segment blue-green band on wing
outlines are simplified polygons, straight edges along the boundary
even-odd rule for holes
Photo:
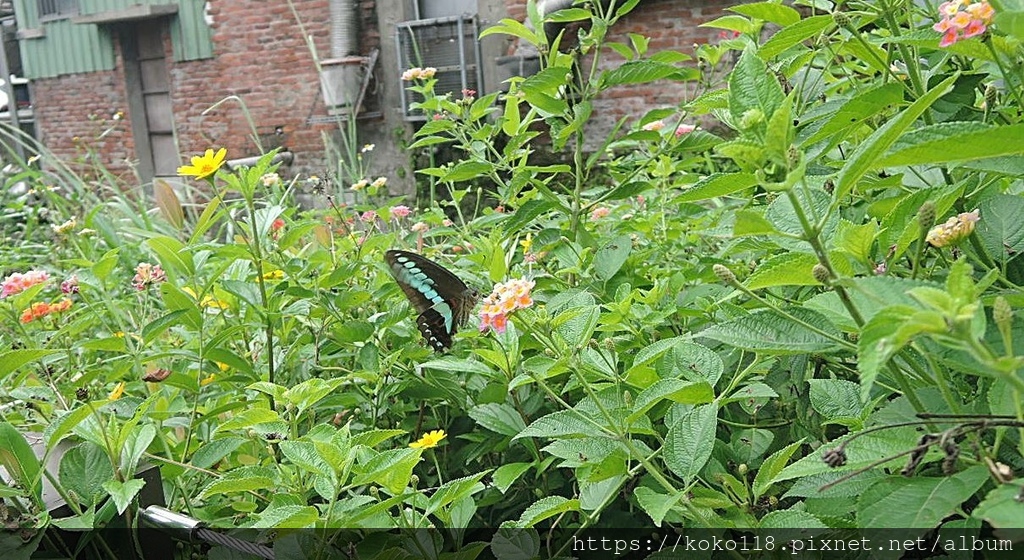
[[[418,254],[399,250],[390,250],[385,255],[391,273],[418,313],[417,325],[425,340],[432,349],[439,352],[450,348],[453,336],[457,330],[467,319],[478,298],[476,290],[468,287],[462,280],[440,265]]]

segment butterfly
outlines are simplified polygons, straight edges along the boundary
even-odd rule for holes
[[[416,321],[418,328],[428,345],[436,352],[442,352],[451,347],[452,337],[467,319],[472,308],[479,298],[479,291],[469,287],[460,279],[444,267],[418,254],[399,250],[388,250],[385,256],[390,272],[419,314]]]

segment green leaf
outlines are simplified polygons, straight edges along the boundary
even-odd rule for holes
[[[245,438],[232,436],[215,439],[204,444],[192,455],[190,463],[193,466],[200,469],[208,469],[221,460],[226,457],[247,441]]]
[[[901,112],[889,120],[870,135],[847,160],[837,177],[835,195],[838,200],[844,199],[852,190],[854,186],[869,170],[877,168],[879,159],[934,102],[951,90],[959,74],[953,74],[930,90]]]
[[[523,474],[531,468],[532,463],[508,463],[496,469],[492,475],[492,481],[495,487],[504,494]]]
[[[773,2],[770,1],[766,2],[758,2],[736,6],[732,6],[727,10],[753,18],[764,20],[778,25],[783,27],[791,25],[800,21],[800,13],[792,7]]]
[[[430,515],[444,507],[465,497],[484,490],[485,486],[479,482],[490,471],[486,471],[476,474],[448,481],[435,491],[430,497],[427,505],[424,511],[424,515]]]
[[[756,176],[751,173],[715,173],[699,181],[674,199],[679,202],[694,202],[729,195],[749,188],[758,184]]]
[[[981,220],[977,223],[975,231],[988,255],[999,262],[1005,262],[1018,255],[1024,250],[1024,199],[1018,194],[998,194],[983,199],[979,205],[979,213]]]
[[[557,95],[562,88],[571,82],[572,78],[572,70],[564,67],[549,67],[529,77],[520,84],[521,90],[528,93],[533,92],[541,93],[551,95]]]
[[[81,502],[88,506],[95,506],[107,495],[102,484],[114,478],[114,468],[104,450],[100,447],[90,442],[82,442],[68,451],[61,459],[59,467],[59,480],[66,490],[73,491],[78,497]]]
[[[330,476],[334,473],[334,469],[321,457],[314,444],[308,441],[281,441],[279,445],[282,455],[295,465],[305,471],[311,473],[324,476]]]
[[[280,528],[299,529],[311,526],[318,521],[320,517],[317,509],[313,506],[285,505],[276,506],[272,505],[258,515],[258,520],[252,523],[252,527],[259,529],[275,529]]]
[[[625,62],[616,68],[606,71],[602,74],[599,89],[603,90],[609,88],[621,85],[647,83],[680,75],[681,69],[669,64],[648,59]]]
[[[521,231],[528,225],[535,221],[538,217],[554,209],[554,205],[547,201],[538,199],[528,201],[518,208],[514,214],[501,225],[506,233],[512,233]]]
[[[847,473],[873,466],[898,469],[907,461],[900,454],[908,449],[916,446],[920,435],[911,425],[861,434],[850,434],[822,445],[806,456],[787,466],[770,483],[775,484],[788,480],[821,475],[833,476],[837,473]],[[854,435],[859,436],[843,448],[847,459],[846,463],[839,467],[831,467],[822,459],[822,455],[835,449]],[[877,461],[889,458],[891,459],[876,466]]]
[[[833,19],[830,14],[826,14],[807,18],[781,29],[760,47],[757,54],[761,59],[766,60],[773,58],[788,49],[822,32],[833,25]]]
[[[866,323],[861,331],[857,342],[858,348],[858,366],[861,388],[861,399],[867,400],[874,383],[882,367],[907,341],[909,337],[899,339],[895,336],[903,325],[914,313],[914,309],[903,305],[896,305],[885,309],[875,315]]]
[[[800,528],[801,530],[810,532],[811,529],[825,529],[829,527],[816,516],[806,511],[794,509],[788,510],[778,510],[770,512],[760,519],[758,526],[759,529],[789,529]],[[795,548],[793,553],[796,554]]]
[[[497,433],[508,436],[515,436],[525,429],[526,425],[521,415],[509,403],[486,403],[475,407],[469,410],[468,415],[481,426]]]
[[[144,344],[148,344],[161,334],[171,327],[180,322],[181,316],[188,311],[179,309],[171,312],[156,319],[145,325],[142,330],[141,335],[144,341]]]
[[[714,391],[711,385],[705,381],[686,381],[679,379],[661,379],[646,389],[636,397],[633,407],[633,411],[627,419],[627,422],[631,423],[664,399],[677,403],[686,404],[705,404],[714,401]]]
[[[710,338],[736,347],[754,352],[773,354],[823,353],[840,350],[841,346],[835,339],[839,337],[839,332],[823,315],[805,308],[793,307],[785,310],[803,323],[799,323],[769,310],[758,311],[743,317],[716,324],[701,332],[700,336]],[[815,330],[808,328],[805,324],[812,326]]]
[[[586,419],[578,410],[561,410],[544,416],[536,420],[512,439],[514,440],[527,437],[543,437],[550,438],[562,436],[574,436],[593,435],[595,431],[595,425]]]
[[[865,122],[885,110],[898,105],[903,101],[903,88],[897,83],[890,82],[864,91],[845,101],[837,111],[819,128],[809,137],[800,142],[801,146],[809,146],[826,139],[830,139],[832,145],[836,144],[845,138],[844,131],[854,130]]]
[[[61,350],[37,349],[15,349],[0,354],[0,380],[24,365],[58,353]]]
[[[134,475],[141,458],[155,438],[157,433],[155,425],[150,424],[144,424],[131,430],[120,449],[120,471],[125,474]],[[127,425],[121,429],[127,429]]]
[[[981,502],[971,513],[972,518],[981,520],[997,529],[1006,528],[1017,528],[1024,527],[1024,511],[1021,507],[1020,494],[1022,480],[1019,478],[1009,483],[1001,484],[989,491]]]
[[[37,504],[42,505],[42,467],[31,447],[21,433],[11,424],[7,422],[0,422],[0,463],[6,470],[10,477],[34,496]]]
[[[337,378],[328,381],[320,378],[312,378],[292,387],[285,391],[282,397],[284,401],[294,406],[300,414],[309,409],[318,402],[336,390],[348,381],[343,378]]]
[[[751,33],[756,29],[753,23],[748,19],[743,17],[732,15],[727,15],[715,19],[709,22],[700,24],[699,27],[704,27],[736,31],[742,33]]]
[[[277,412],[266,408],[248,408],[239,412],[232,418],[221,424],[216,427],[215,433],[226,432],[232,430],[244,430],[259,424],[280,421],[281,419]]]
[[[622,266],[631,253],[632,247],[632,239],[630,235],[624,234],[610,240],[597,250],[594,260],[595,276],[598,280],[606,281],[612,278]]]
[[[439,178],[443,181],[452,183],[480,178],[481,177],[488,177],[494,168],[492,164],[478,161],[462,161],[449,169]]]
[[[844,220],[840,220],[834,241],[837,248],[846,252],[862,262],[870,262],[871,250],[879,231],[878,223],[872,220],[860,225],[856,225]]]
[[[552,326],[555,333],[560,336],[562,341],[571,348],[580,349],[589,344],[597,325],[600,315],[600,308],[596,305],[584,305],[567,309],[558,314],[552,321]]]
[[[988,127],[965,123],[941,123],[922,128],[903,135],[890,151],[878,161],[875,167],[903,166],[954,162],[974,160],[1003,156],[1018,156],[1024,153],[1024,124]],[[964,129],[976,129],[971,132]]]
[[[176,273],[190,278],[196,272],[191,252],[187,250],[185,245],[181,242],[168,236],[156,236],[144,241],[141,245],[155,253],[163,269],[172,276]]]
[[[861,527],[884,528],[906,528],[929,529],[935,527],[946,517],[960,511],[961,504],[971,498],[989,478],[986,467],[978,465],[949,477],[905,477],[893,475],[877,482],[866,489],[859,498],[856,515],[857,525]]]
[[[389,439],[396,437],[405,435],[407,431],[396,429],[376,429],[374,430],[368,430],[352,436],[352,445],[361,445],[372,448]]]
[[[537,524],[546,519],[566,513],[580,510],[579,500],[572,500],[559,496],[547,496],[538,500],[526,508],[514,526],[520,528],[526,528],[533,527]]]
[[[422,450],[409,448],[402,448],[381,452],[359,467],[360,474],[354,484],[365,484],[372,483],[379,484],[392,494],[400,494],[409,484],[413,469],[420,460]]]
[[[203,489],[198,496],[202,499],[221,494],[229,495],[238,493],[263,491],[276,486],[269,469],[262,467],[241,467],[228,472],[221,478],[212,482]]]
[[[673,494],[661,494],[648,487],[640,486],[635,489],[633,493],[637,503],[652,520],[657,527],[661,527],[662,522],[665,516],[680,500],[686,496],[687,491],[679,491]]]
[[[718,407],[714,404],[707,404],[696,407],[683,416],[668,429],[663,450],[666,464],[672,472],[689,482],[697,475],[709,459],[714,446],[717,421]]]
[[[792,443],[786,447],[777,451],[764,460],[758,470],[753,482],[752,489],[755,501],[759,500],[772,486],[774,480],[782,471],[791,457],[801,446],[805,440],[801,439]]]
[[[755,290],[777,286],[792,285],[799,285],[804,286],[821,284],[813,277],[812,268],[819,262],[814,254],[791,252],[786,252],[768,258],[759,264],[757,268],[747,279],[745,283],[748,289]]]
[[[103,488],[112,498],[116,506],[119,515],[123,514],[137,495],[145,485],[144,481],[140,479],[133,479],[123,482],[116,480],[109,480],[103,484]]]
[[[536,46],[540,44],[540,40],[534,31],[526,26],[522,22],[512,19],[505,18],[501,20],[496,24],[483,30],[480,34],[480,39],[493,34],[505,34],[520,38],[532,45]]]
[[[541,538],[536,530],[524,530],[516,528],[514,522],[508,521],[503,523],[495,533],[490,543],[491,550],[496,560],[520,560],[537,558],[541,548]]]
[[[862,423],[862,417],[865,407],[860,398],[860,389],[858,385],[850,381],[839,379],[808,379],[810,387],[809,397],[812,408],[824,418],[826,424],[835,423],[858,429]]]

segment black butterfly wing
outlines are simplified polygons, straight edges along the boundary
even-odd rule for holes
[[[470,310],[477,298],[477,294],[456,276],[440,265],[415,253],[396,250],[386,252],[386,261],[389,266],[389,270],[419,314],[417,324],[422,335],[429,345],[436,351],[442,351],[451,346],[451,339],[459,326],[467,320]]]

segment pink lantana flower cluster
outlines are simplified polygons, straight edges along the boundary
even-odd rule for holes
[[[960,40],[980,35],[985,32],[995,14],[994,10],[986,0],[975,1],[969,0],[950,0],[939,5],[939,12],[942,19],[933,26],[934,30],[943,34],[939,46],[947,47]]]
[[[10,275],[4,280],[0,289],[0,298],[3,298],[20,293],[33,286],[47,281],[49,278],[49,274],[41,270],[31,270],[23,274],[21,273],[14,273]]]
[[[141,291],[152,285],[163,282],[167,280],[166,274],[160,266],[142,262],[135,268],[136,273],[131,284],[137,290]]]
[[[496,284],[491,294],[484,299],[480,311],[481,324],[480,331],[485,332],[490,329],[500,334],[505,332],[509,314],[518,309],[524,309],[530,307],[533,303],[531,296],[531,291],[535,285],[535,281],[524,279],[512,279],[507,282]]]

